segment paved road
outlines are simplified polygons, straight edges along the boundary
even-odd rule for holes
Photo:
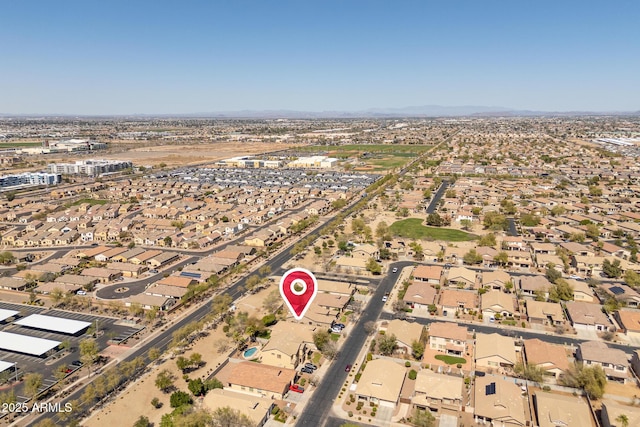
[[[434,213],[437,207],[438,203],[451,183],[447,180],[443,180],[440,187],[439,187],[428,206],[426,209],[426,214]]]
[[[510,236],[519,236],[518,230],[517,229],[516,222],[515,218],[507,218],[508,227],[507,234]]]
[[[167,350],[169,344],[172,340],[173,333],[182,327],[192,322],[200,320],[210,312],[212,298],[208,298],[201,306],[166,329],[163,333],[143,343],[130,354],[121,360],[121,362],[130,361],[140,356],[146,356],[150,348],[156,348],[163,352]],[[290,249],[296,242],[291,242],[263,265],[270,266],[273,272],[282,271],[282,265],[291,258]],[[234,301],[243,294],[243,290],[248,276],[235,282],[227,289],[223,293],[231,296]],[[80,399],[87,383],[85,383],[85,386],[81,386],[69,395],[60,400],[62,407],[65,403],[75,400]],[[27,418],[30,426],[43,419],[53,417],[54,413],[45,413],[40,415]],[[309,231],[310,234],[321,234],[327,223],[321,223]],[[351,206],[359,201],[363,197],[353,198]],[[381,304],[381,295],[379,300]]]
[[[364,326],[368,321],[376,321],[382,312],[384,304],[382,298],[386,292],[390,292],[398,276],[397,274],[389,274],[381,280],[373,293],[372,297],[367,306],[363,308],[363,312],[344,342],[337,357],[332,363],[322,380],[305,406],[303,412],[297,420],[296,426],[321,426],[329,415],[333,403],[348,375],[345,371],[346,365],[355,363],[358,355],[367,338]],[[407,261],[391,264],[390,269],[396,266],[399,270],[414,263]]]
[[[467,327],[469,331],[488,334],[495,333],[516,338],[529,339],[537,338],[546,342],[562,345],[571,345],[575,346],[590,340],[578,338],[568,335],[562,335],[550,334],[517,328],[509,328],[498,325],[490,325],[471,323],[473,324],[461,323],[460,324]],[[609,347],[620,349],[631,356],[636,349],[636,347],[622,344],[606,342]],[[428,326],[431,322],[446,321],[438,317],[430,318],[416,318],[415,322]],[[387,313],[382,313],[381,318],[387,320],[392,320],[394,315]]]

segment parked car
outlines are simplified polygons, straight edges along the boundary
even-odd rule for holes
[[[292,384],[291,386],[290,384],[289,390],[295,392],[299,393],[303,393],[305,389],[297,384]]]
[[[309,363],[305,363],[304,367],[307,368],[308,368],[312,370],[316,370],[318,368],[315,364]]]
[[[157,274],[159,271],[156,269],[152,269],[148,271],[150,272],[149,273],[153,274]]]
[[[385,302],[388,300],[388,296],[386,294],[384,297],[383,295],[382,301]]]
[[[331,332],[334,333],[341,333],[343,329],[344,328],[342,328],[335,326],[331,328]]]
[[[345,327],[345,325],[341,323],[335,323],[331,326],[334,327],[338,327],[344,329]]]
[[[313,369],[309,368],[305,366],[301,370],[302,373],[312,374],[314,373]]]
[[[352,366],[353,365],[350,364],[346,365],[345,370],[345,372],[349,372],[351,370]]]

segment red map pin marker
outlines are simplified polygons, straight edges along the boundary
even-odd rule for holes
[[[287,271],[281,278],[279,288],[281,295],[290,311],[296,320],[301,320],[304,316],[317,294],[318,288],[316,279],[310,271],[302,268],[295,268]]]

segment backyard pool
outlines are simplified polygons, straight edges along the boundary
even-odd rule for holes
[[[245,359],[249,359],[253,356],[255,355],[258,350],[258,347],[253,347],[249,348],[243,352],[243,355]]]

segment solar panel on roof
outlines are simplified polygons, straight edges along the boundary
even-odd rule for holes
[[[485,386],[485,393],[487,396],[490,395],[494,395],[496,392],[496,383],[494,382],[491,383]]]
[[[615,295],[621,295],[625,293],[624,289],[618,286],[614,286],[610,288],[610,291]]]
[[[201,278],[201,273],[185,272],[184,271],[180,273],[180,276],[185,277],[195,278],[197,279]]]

